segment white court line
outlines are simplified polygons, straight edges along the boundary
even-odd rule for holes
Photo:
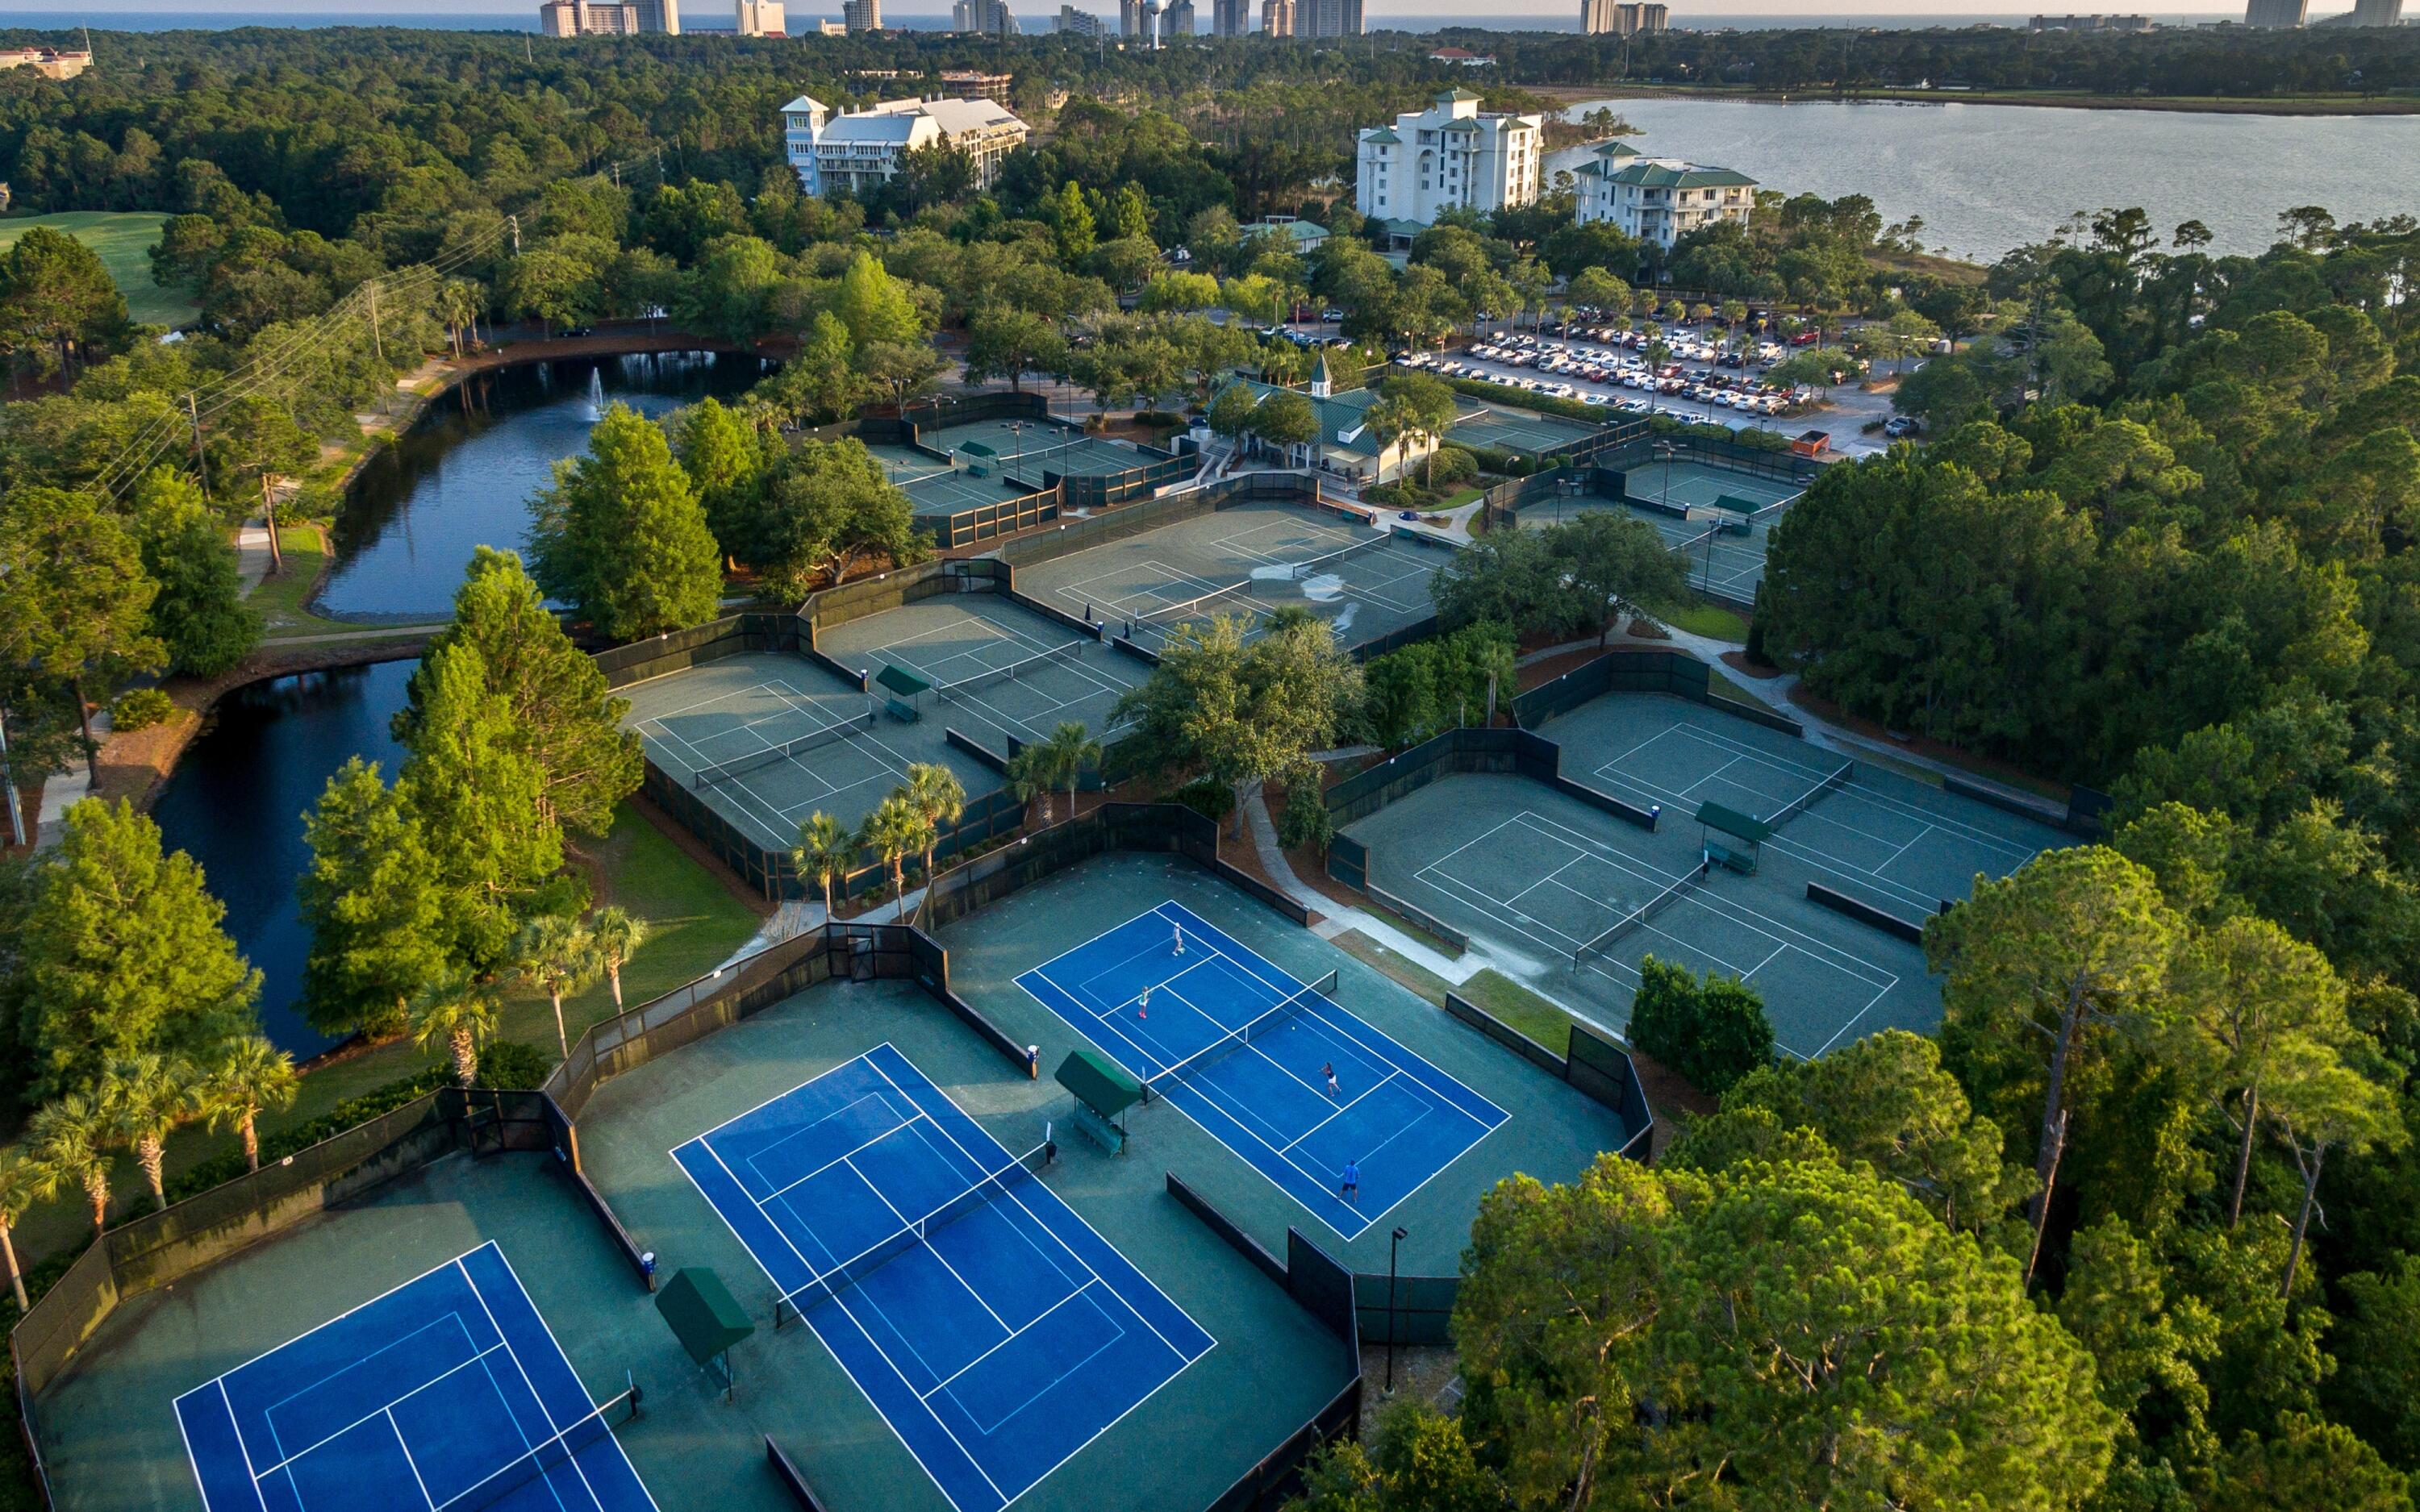
[[[939,1381],[931,1391],[919,1394],[920,1400],[925,1401],[946,1390],[965,1374],[1045,1320],[1069,1303],[1083,1295],[1096,1281],[1089,1281],[1070,1291],[1026,1323],[1007,1333],[1003,1337]],[[1018,1407],[1020,1411],[1042,1394],[1036,1392]]]
[[[1387,1074],[1350,1100],[1335,1107],[1333,1112],[1317,1121],[1284,1148],[1288,1151],[1348,1112],[1361,1101],[1398,1077],[1399,1072],[1390,1069]]]
[[[425,1481],[411,1452],[410,1444],[389,1408],[382,1408],[378,1415],[384,1417],[415,1479],[416,1487],[432,1512],[438,1504],[428,1491]],[[525,1454],[528,1447],[526,1435],[520,1433],[516,1423],[516,1435],[523,1439]]]

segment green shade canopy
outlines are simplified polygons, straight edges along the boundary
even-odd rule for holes
[[[913,696],[927,691],[934,686],[930,680],[899,666],[886,664],[876,675],[876,682],[893,692],[908,696]]]
[[[979,441],[966,441],[954,449],[963,455],[986,458],[997,458],[999,455],[996,449],[985,443]]]
[[[1708,827],[1759,844],[1770,836],[1771,827],[1761,820],[1719,804],[1709,802],[1702,805],[1696,814],[1696,821]]]
[[[1070,1053],[1055,1072],[1055,1079],[1082,1103],[1105,1118],[1113,1118],[1141,1098],[1142,1087],[1134,1077],[1102,1057],[1087,1049],[1077,1049]]]
[[[658,1309],[694,1361],[703,1365],[752,1334],[754,1326],[712,1268],[694,1267],[678,1270],[656,1295]]]

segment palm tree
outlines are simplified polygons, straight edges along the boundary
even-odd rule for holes
[[[1102,744],[1091,738],[1088,728],[1080,721],[1061,722],[1043,744],[1043,748],[1052,752],[1048,767],[1067,792],[1071,820],[1075,815],[1077,792],[1084,770],[1089,766],[1097,766],[1103,756]]]
[[[114,1123],[118,1141],[132,1149],[159,1210],[165,1211],[163,1165],[165,1138],[198,1113],[196,1074],[188,1063],[154,1053],[146,1053],[114,1061],[105,1073],[101,1097]]]
[[[283,1110],[295,1103],[300,1083],[292,1059],[264,1037],[254,1035],[240,1038],[227,1044],[203,1076],[198,1098],[201,1110],[214,1130],[231,1125],[239,1132],[249,1169],[259,1169],[257,1118],[263,1110]]]
[[[535,917],[523,925],[513,942],[514,967],[521,980],[543,989],[549,995],[558,1031],[559,1046],[564,1057],[568,1057],[567,1034],[562,1011],[565,994],[584,989],[601,973],[601,964],[591,933],[576,918],[566,915],[550,914]]]
[[[446,329],[455,355],[458,359],[463,355],[462,335],[464,329],[474,325],[480,311],[479,290],[475,285],[462,280],[449,280],[438,290],[434,312]]]
[[[20,1316],[29,1309],[29,1302],[13,1245],[12,1227],[34,1202],[49,1195],[54,1183],[47,1172],[19,1146],[0,1147],[0,1260],[4,1260]]]
[[[598,962],[607,975],[617,1011],[624,1008],[621,970],[649,935],[646,922],[620,907],[611,906],[598,910],[590,921],[589,932]]]
[[[895,790],[867,815],[859,841],[889,867],[904,920],[904,857],[922,850],[928,842],[933,827],[904,789]]]
[[[50,1186],[73,1185],[81,1187],[87,1197],[97,1237],[106,1229],[114,1162],[113,1123],[109,1109],[91,1093],[70,1093],[40,1109],[29,1122],[28,1136],[35,1159]]]
[[[1059,773],[1051,749],[1046,743],[1022,746],[1009,763],[1006,773],[1011,790],[1020,801],[1029,804],[1038,797],[1042,799],[1042,824],[1046,826],[1052,823],[1049,797],[1058,783]]]
[[[903,791],[926,824],[922,850],[924,866],[925,901],[929,902],[935,872],[935,853],[942,826],[954,825],[964,813],[967,795],[958,779],[944,765],[918,763],[908,766],[908,784]]]
[[[497,1020],[496,1005],[489,990],[462,974],[453,972],[431,982],[410,1006],[409,1020],[415,1042],[425,1049],[442,1044],[452,1056],[460,1084],[467,1088],[477,1084],[479,1044],[493,1034]]]
[[[834,915],[834,890],[837,881],[845,877],[861,849],[858,836],[830,815],[818,810],[799,825],[799,843],[790,855],[799,875],[814,877],[822,891],[829,921]]]

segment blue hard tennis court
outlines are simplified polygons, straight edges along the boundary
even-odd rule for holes
[[[1169,901],[1017,977],[1016,983],[1343,1238],[1357,1236],[1506,1120],[1506,1111],[1332,1001],[1333,976],[1319,987],[1307,986],[1180,904]],[[1358,1190],[1348,1199],[1342,1188],[1346,1165],[1357,1165]]]
[[[1040,1180],[1048,1147],[1014,1156],[892,1046],[883,1044],[686,1143],[672,1155],[767,1273],[777,1293],[776,1326],[802,1317],[959,1512],[991,1512],[1016,1499],[1211,1349],[1216,1341]]]
[[[489,1242],[176,1398],[175,1411],[208,1512],[464,1512],[482,1506],[515,1512],[651,1512],[655,1504],[611,1429],[637,1408],[634,1390],[594,1402],[496,1244]]]

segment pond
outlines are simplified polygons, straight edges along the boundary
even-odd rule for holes
[[[328,779],[355,753],[379,764],[391,781],[402,755],[387,731],[418,662],[410,660],[299,674],[246,685],[219,699],[209,726],[189,747],[151,809],[166,847],[185,850],[202,867],[210,892],[227,906],[223,926],[263,978],[259,1016],[271,1041],[301,1060],[330,1047],[335,1041],[310,1028],[296,1010],[311,938],[299,917],[295,884],[309,863],[302,816],[316,807]]]
[[[474,375],[437,400],[414,426],[365,469],[334,526],[335,565],[312,608],[328,618],[373,623],[443,619],[476,546],[521,550],[527,538],[529,498],[551,482],[556,461],[584,453],[590,430],[609,404],[619,402],[653,418],[709,395],[730,399],[755,384],[774,364],[752,357],[695,351],[570,360],[521,365]]]

